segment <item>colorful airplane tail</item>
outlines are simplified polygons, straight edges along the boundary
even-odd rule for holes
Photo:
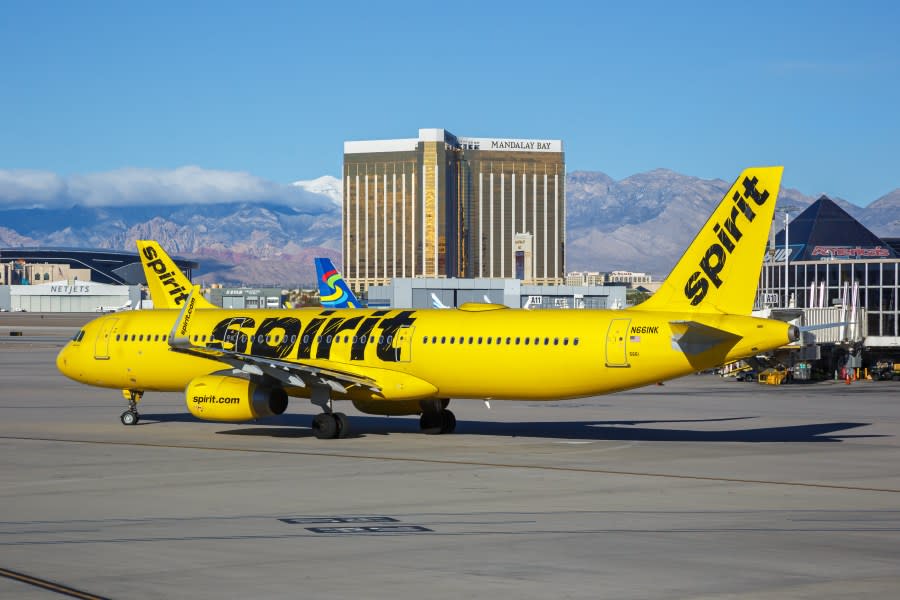
[[[755,299],[761,266],[774,213],[783,167],[750,167],[740,175],[659,289],[653,296],[635,308],[642,310],[661,310],[677,312],[699,312],[750,315]]]
[[[193,285],[175,263],[156,241],[148,240],[137,240],[136,242],[152,302],[155,308],[168,309],[180,308],[191,293]],[[197,296],[195,304],[197,308],[216,308],[201,296]]]
[[[327,258],[314,258],[315,262],[320,300],[321,305],[328,308],[361,308],[362,304],[353,293],[341,275],[334,266],[331,260]]]

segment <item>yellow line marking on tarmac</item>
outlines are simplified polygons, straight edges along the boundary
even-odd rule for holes
[[[255,449],[249,448],[202,446],[183,444],[169,444],[142,442],[133,442],[11,436],[0,436],[4,440],[10,440],[126,446],[168,449],[182,449],[227,452],[306,456],[315,457],[404,462],[426,464],[551,471],[641,477],[747,484],[753,484],[781,486],[900,494],[900,489],[804,482],[732,478],[725,477],[614,470],[585,467],[573,467],[442,459],[355,454],[336,452],[317,452],[298,450]]]

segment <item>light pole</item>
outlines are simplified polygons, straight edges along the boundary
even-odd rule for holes
[[[784,295],[783,308],[788,308],[789,300],[789,259],[790,255],[789,236],[789,213],[797,207],[790,205],[776,208],[776,211],[784,213],[785,240],[784,273]]]
[[[789,297],[789,286],[788,282],[789,274],[789,256],[790,252],[789,239],[789,209],[786,208],[784,212],[785,224],[785,279],[784,283],[785,291],[785,303],[784,307],[788,309]]]

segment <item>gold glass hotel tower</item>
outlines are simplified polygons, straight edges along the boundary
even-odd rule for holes
[[[558,284],[565,278],[565,162],[561,140],[470,138],[458,137],[442,129],[420,129],[418,138],[345,142],[343,177],[343,274],[354,290],[362,291],[374,284],[384,284],[397,277],[515,278],[535,284]]]

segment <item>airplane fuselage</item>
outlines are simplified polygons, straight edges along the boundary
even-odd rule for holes
[[[425,398],[470,398],[552,400],[601,394],[645,385],[705,369],[789,343],[788,324],[745,316],[630,310],[560,310],[530,311],[478,305],[467,310],[369,309],[232,310],[199,308],[191,317],[191,344],[223,349],[279,361],[347,371],[383,382],[380,391],[352,388],[334,399],[409,400]],[[56,364],[70,378],[96,386],[147,391],[181,391],[197,376],[228,370],[221,362],[206,358],[173,354],[167,337],[180,311],[156,310],[106,315],[93,320],[61,352]],[[741,333],[738,340],[687,353],[676,342],[679,322],[689,322]],[[308,397],[308,389],[287,387],[288,395]]]

